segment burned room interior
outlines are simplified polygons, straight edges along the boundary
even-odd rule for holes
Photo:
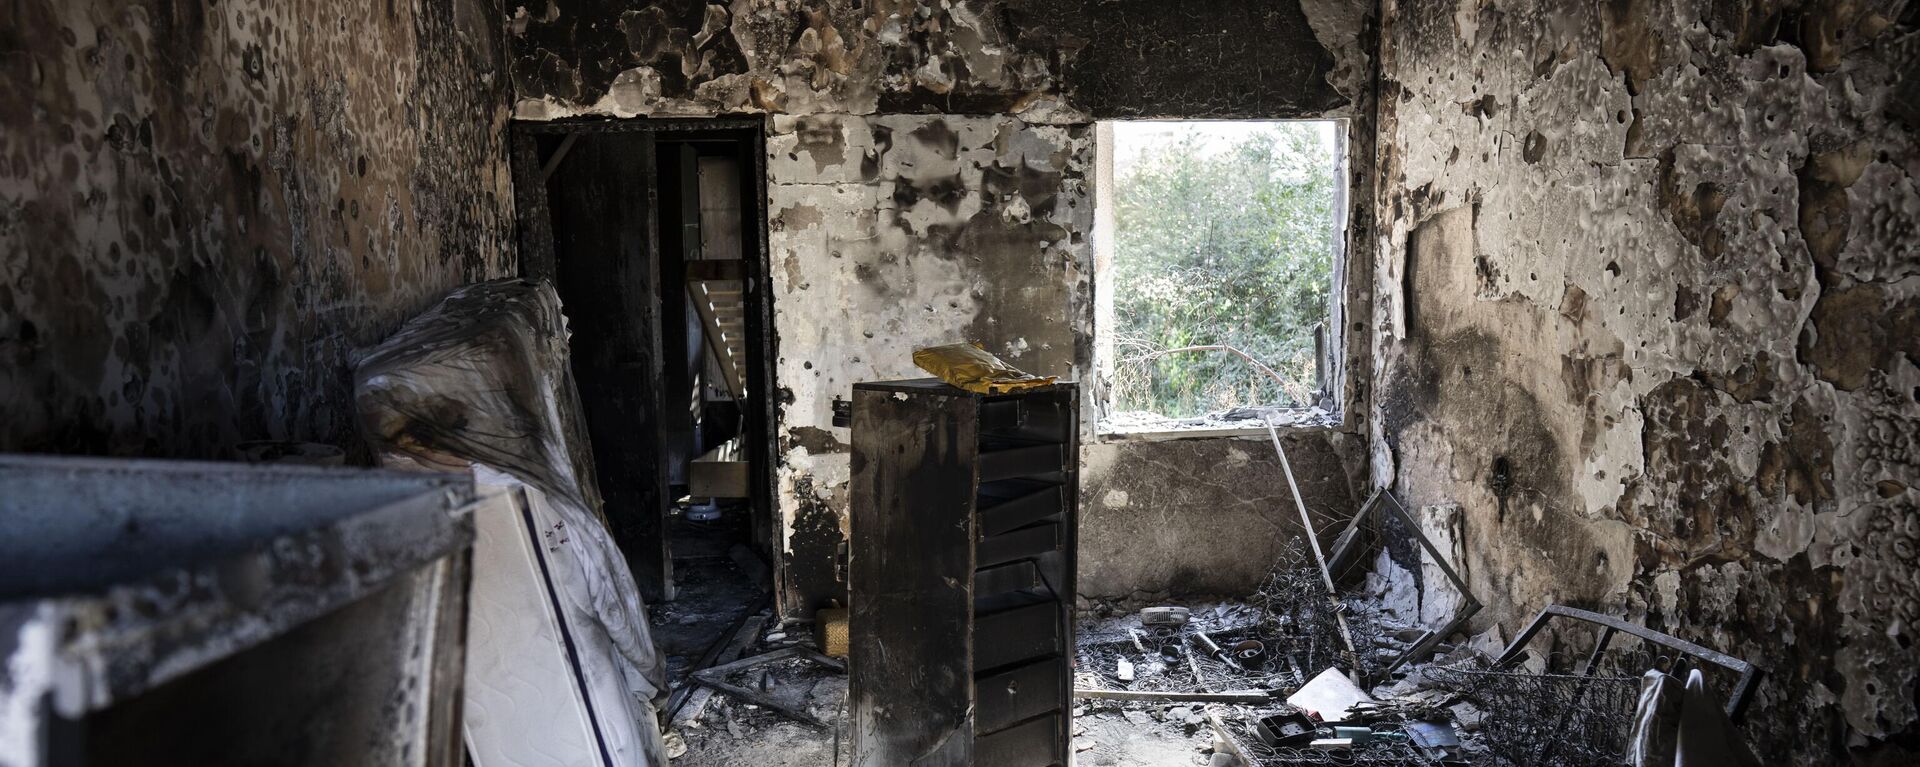
[[[96,764],[646,766],[1907,765],[1920,757],[1920,143],[1920,3],[1909,0],[387,0],[12,0],[0,11],[0,767]]]

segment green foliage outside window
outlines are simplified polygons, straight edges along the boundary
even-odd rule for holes
[[[1175,419],[1241,406],[1311,405],[1315,382],[1314,327],[1328,318],[1336,229],[1336,158],[1313,123],[1275,123],[1224,145],[1191,127],[1171,140],[1141,149],[1130,164],[1117,169],[1114,188],[1116,240],[1109,284],[1114,292],[1114,348],[1113,411],[1145,411]],[[1202,345],[1228,345],[1269,366],[1285,384],[1228,351],[1173,351]]]

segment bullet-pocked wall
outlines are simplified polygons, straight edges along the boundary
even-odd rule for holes
[[[1916,715],[1914,621],[1920,617],[1920,461],[1915,451],[1920,428],[1920,263],[1915,118],[1920,116],[1915,10],[1878,2],[1388,2],[1383,10],[1378,277],[1373,472],[1415,507],[1460,503],[1469,580],[1490,607],[1476,629],[1498,621],[1508,634],[1549,601],[1610,612],[1756,662],[1767,670],[1744,732],[1769,763],[1835,764],[1852,748],[1864,763],[1912,763]]]
[[[845,594],[833,558],[846,534],[848,433],[831,425],[831,402],[861,380],[918,377],[909,355],[916,346],[971,339],[1027,371],[1086,379],[1093,360],[1092,205],[1096,119],[1136,117],[1355,117],[1353,132],[1371,147],[1372,15],[1367,2],[1167,3],[1151,0],[966,0],[939,3],[833,0],[668,1],[555,0],[512,7],[507,21],[518,119],[768,113],[769,230],[778,357],[778,495],[784,528],[783,610],[797,616]],[[1250,497],[1268,498],[1284,481],[1257,457],[1264,443],[1089,444],[1083,459],[1082,562],[1084,591],[1106,596],[1158,590],[1248,591],[1264,568],[1238,559],[1250,550],[1270,561],[1286,534],[1261,525],[1264,542],[1216,548],[1189,546],[1154,534],[1168,526],[1248,540]],[[1364,444],[1335,432],[1300,436],[1309,464],[1343,466],[1336,446]],[[1194,457],[1237,451],[1248,459],[1194,469]],[[1332,471],[1337,497],[1323,502],[1352,505],[1345,471]]]
[[[330,442],[358,451],[348,363],[351,350],[375,342],[453,286],[511,272],[511,188],[503,144],[509,101],[495,0],[413,0],[368,4],[291,0],[26,0],[0,6],[0,450],[230,459],[238,442],[261,439]]]

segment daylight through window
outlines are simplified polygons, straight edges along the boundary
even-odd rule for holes
[[[1111,432],[1222,422],[1236,408],[1310,408],[1327,400],[1323,352],[1335,339],[1318,336],[1328,329],[1344,236],[1346,193],[1343,127],[1339,121],[1117,121],[1101,125],[1103,165],[1099,174],[1100,233],[1098,338],[1108,385],[1104,423]]]

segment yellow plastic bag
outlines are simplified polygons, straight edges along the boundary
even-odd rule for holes
[[[963,343],[945,345],[918,349],[912,353],[915,365],[933,374],[949,384],[975,393],[996,394],[1018,391],[1050,385],[1057,380],[1051,376],[1036,376],[1016,369],[975,345]]]

